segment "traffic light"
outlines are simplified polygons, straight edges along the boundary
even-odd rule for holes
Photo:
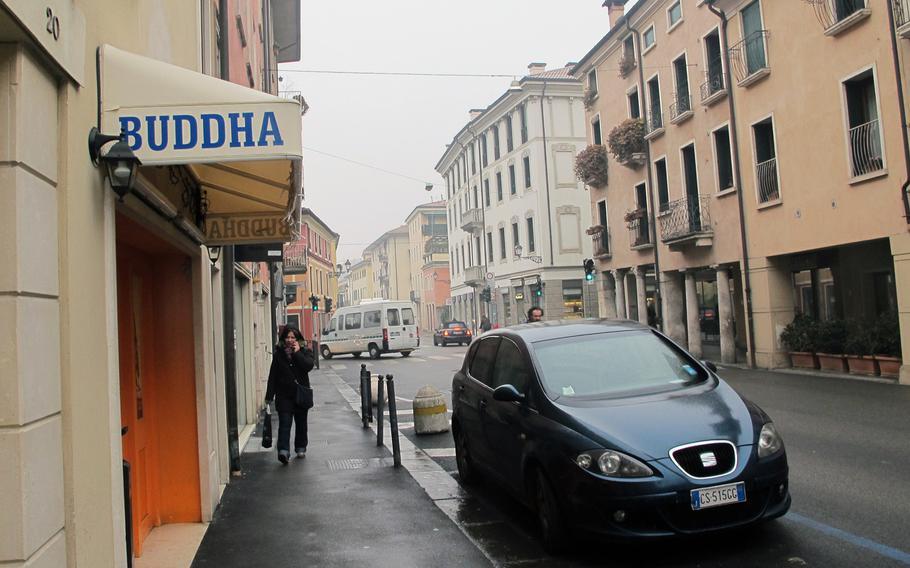
[[[481,292],[481,300],[485,302],[490,302],[491,300],[491,292],[489,287],[485,287]]]
[[[332,311],[333,306],[333,302],[332,298],[326,296],[325,301],[324,308],[327,313]]]
[[[595,267],[593,259],[585,259],[583,263],[583,267],[585,272],[585,280],[590,282],[594,280],[595,274]]]
[[[534,297],[541,297],[542,295],[542,288],[540,284],[536,284],[531,286],[531,292]]]
[[[316,295],[311,295],[309,299],[311,303],[312,311],[316,312],[317,311],[319,310],[319,299]]]

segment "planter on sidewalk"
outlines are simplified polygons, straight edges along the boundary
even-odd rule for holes
[[[876,376],[878,373],[878,366],[875,360],[872,356],[854,355],[847,355],[846,358],[850,374],[872,376]]]
[[[819,363],[815,353],[796,351],[790,351],[789,354],[792,368],[801,368],[817,370],[819,367]]]
[[[839,372],[843,373],[848,371],[846,360],[844,354],[839,354],[817,353],[820,367],[821,370]]]
[[[887,378],[892,378],[896,379],[899,378],[899,374],[902,363],[902,359],[898,357],[894,357],[883,355],[875,355],[874,357],[879,367],[881,376]]]

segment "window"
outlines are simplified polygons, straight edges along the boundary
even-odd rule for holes
[[[375,328],[381,326],[381,319],[380,310],[373,311],[364,312],[363,317],[363,328]]]
[[[396,326],[401,325],[399,317],[399,309],[387,309],[387,315],[388,326]]]
[[[493,258],[493,237],[492,232],[487,232],[486,235],[487,258],[492,262]]]
[[[497,353],[500,342],[500,337],[481,338],[481,339],[470,364],[469,372],[472,377],[488,386],[492,386],[492,374],[494,361],[497,359]]]
[[[719,32],[716,30],[704,38],[706,62],[707,62],[706,81],[702,89],[702,100],[703,100],[726,88],[723,73],[723,68],[722,55],[720,45]]]
[[[659,207],[659,211],[663,212],[668,210],[669,206],[668,185],[668,176],[666,159],[659,159],[655,164],[655,174],[657,185]]]
[[[643,39],[644,49],[646,51],[652,47],[656,41],[655,27],[652,25],[647,29],[646,29],[643,35]]]
[[[752,125],[756,165],[756,176],[760,203],[765,203],[779,199],[778,174],[773,123],[770,118]]]
[[[527,189],[531,189],[531,177],[530,160],[529,156],[525,156],[523,159],[524,172],[525,188]]]
[[[882,147],[881,128],[877,106],[876,86],[872,70],[868,70],[844,83],[844,89],[849,139],[849,156],[852,176],[857,177],[884,170],[884,161]]]
[[[697,200],[699,193],[698,187],[697,164],[694,144],[690,144],[681,149],[681,155],[683,167],[683,176],[685,192],[690,201]]]
[[[495,358],[495,367],[493,372],[492,389],[507,384],[511,384],[521,393],[525,393],[531,378],[531,370],[519,348],[510,339],[502,338],[499,348]]]
[[[628,96],[629,108],[629,114],[631,118],[636,119],[641,117],[639,97],[637,88],[636,88],[629,92]]]
[[[713,132],[715,156],[717,171],[718,191],[724,191],[733,188],[734,184],[729,127],[726,126]]]
[[[678,0],[668,8],[667,12],[668,16],[668,31],[669,31],[682,20],[682,14],[681,1]]]
[[[481,163],[483,168],[487,167],[488,163],[488,152],[486,136],[481,134]]]
[[[476,174],[476,159],[474,151],[474,145],[472,142],[469,146],[470,159],[471,165],[471,173],[472,175]]]
[[[414,325],[415,323],[413,310],[410,308],[402,308],[401,311],[402,321],[402,325]],[[391,321],[389,325],[398,325],[396,324],[391,324]]]
[[[325,330],[328,332],[332,332],[336,331],[336,320],[337,319],[333,318],[329,321],[328,326],[329,327]]]
[[[528,239],[528,246],[529,252],[535,252],[535,240],[534,229],[533,218],[529,217],[526,220],[527,225]]]
[[[520,129],[520,139],[522,144],[526,143],[528,139],[526,108],[524,104],[519,107]]]
[[[475,257],[478,265],[482,264],[481,245],[481,239],[478,235],[474,240]]]
[[[632,230],[632,246],[642,246],[650,243],[650,230],[648,212],[647,191],[647,187],[645,183],[641,183],[635,187],[635,193],[636,209],[644,213],[629,226]]]
[[[505,119],[506,135],[506,139],[507,151],[510,152],[514,149],[513,130],[513,123],[511,115],[507,115]]]
[[[457,188],[460,188],[461,184],[461,169],[456,161],[455,167]]]
[[[356,329],[360,329],[361,325],[361,313],[352,313],[345,316],[345,329],[348,330]]]
[[[765,49],[765,39],[761,14],[760,3],[756,1],[742,9],[741,13],[746,70],[747,77],[767,67],[767,61]]]
[[[520,244],[520,240],[519,227],[518,223],[512,223],[513,249]]]
[[[592,123],[592,136],[593,144],[598,145],[602,145],[602,137],[601,124],[599,116],[594,119]]]
[[[598,91],[596,71],[597,70],[593,69],[587,74],[588,90],[591,96],[597,95]]]
[[[497,191],[497,200],[502,202],[503,198],[503,188],[502,175],[501,171],[496,173]]]
[[[509,173],[510,195],[516,195],[517,191],[516,186],[516,182],[515,165],[509,165],[508,168]]]
[[[629,60],[635,62],[634,38],[631,34],[623,41],[623,59]]]
[[[488,207],[491,205],[490,196],[490,190],[489,179],[485,179],[483,183],[484,183],[484,192],[485,206]]]
[[[506,243],[505,230],[501,226],[498,230],[499,234],[500,248],[500,258],[505,260],[506,256]]]
[[[689,95],[688,69],[686,57],[687,56],[683,55],[673,61],[674,74],[676,86],[675,100],[672,106],[671,113],[671,119],[674,119],[692,110]]]
[[[662,107],[658,77],[654,76],[647,83],[649,102],[649,106],[647,116],[647,131],[652,132],[663,127],[663,117],[661,109]]]
[[[584,317],[582,280],[562,280],[563,301],[564,307],[563,319],[576,319]]]
[[[499,130],[498,125],[493,125],[491,131],[493,137],[494,155],[494,160],[498,160],[501,156],[500,147],[500,141]]]
[[[607,204],[606,200],[602,200],[597,203],[598,219],[598,224],[604,228],[599,234],[594,237],[594,255],[604,255],[609,254],[609,232]]]

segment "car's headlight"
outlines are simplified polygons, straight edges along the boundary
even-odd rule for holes
[[[764,424],[759,435],[758,446],[758,457],[761,458],[773,455],[783,448],[783,441],[772,422]]]
[[[655,474],[647,465],[628,455],[612,450],[594,450],[579,454],[575,460],[576,464],[583,469],[608,476],[628,478],[637,477],[647,477]]]

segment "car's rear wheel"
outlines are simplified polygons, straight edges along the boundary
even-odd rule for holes
[[[382,353],[378,346],[375,344],[370,344],[368,348],[370,358],[375,360],[380,358]]]
[[[541,470],[538,470],[535,488],[535,502],[538,524],[544,549],[549,553],[556,554],[565,550],[568,538],[564,519],[555,494],[549,481]]]
[[[478,475],[472,462],[466,438],[459,428],[454,428],[456,463],[459,476],[459,482],[466,486],[474,484],[477,480]]]
[[[323,358],[328,360],[332,358],[334,356],[327,345],[323,345],[321,348],[321,353]]]

